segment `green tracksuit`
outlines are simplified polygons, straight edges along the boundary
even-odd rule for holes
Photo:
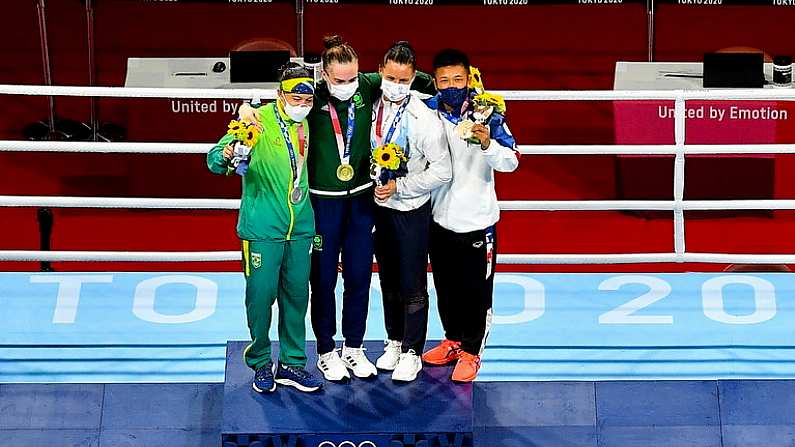
[[[276,102],[258,109],[259,119],[264,129],[251,153],[249,168],[242,180],[243,191],[237,229],[243,248],[243,267],[246,280],[246,308],[248,324],[252,341],[245,351],[245,363],[255,371],[271,360],[271,347],[268,335],[271,323],[271,309],[275,300],[279,305],[279,319],[280,361],[283,365],[304,367],[306,363],[305,344],[305,320],[307,309],[311,242],[315,232],[313,211],[308,196],[308,175],[304,165],[299,185],[306,192],[299,203],[293,205],[290,200],[294,180],[287,146],[275,115]],[[207,161],[209,170],[217,174],[228,174],[230,170],[222,153],[225,146],[233,139],[227,134],[208,152]],[[280,114],[287,125],[298,158],[298,123],[292,122],[280,108]],[[308,140],[309,136],[306,120],[302,124]],[[304,151],[310,146],[307,140]]]

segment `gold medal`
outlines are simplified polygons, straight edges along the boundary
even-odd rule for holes
[[[354,168],[348,163],[339,165],[336,171],[337,178],[341,181],[345,181],[346,182],[351,180],[354,176]]]

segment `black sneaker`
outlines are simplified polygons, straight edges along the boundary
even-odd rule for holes
[[[274,380],[274,376],[275,366],[271,360],[266,365],[256,370],[252,386],[255,391],[259,393],[272,393],[276,388],[276,383]]]
[[[290,366],[285,366],[279,363],[276,375],[275,382],[281,385],[291,386],[303,392],[313,392],[319,390],[323,385],[323,381],[302,368]]]

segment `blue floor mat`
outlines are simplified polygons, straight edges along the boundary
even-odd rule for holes
[[[785,274],[535,274],[501,273],[495,279],[494,315],[479,381],[571,380],[736,379],[772,379],[795,378],[795,301],[786,298],[795,295],[795,277]],[[0,273],[0,382],[222,382],[226,341],[248,339],[243,303],[244,277],[237,273]],[[380,291],[374,274],[366,340],[381,340],[384,336]],[[431,280],[431,311],[428,339],[442,338]],[[313,339],[308,321],[306,338]],[[341,280],[337,295],[341,298]]]

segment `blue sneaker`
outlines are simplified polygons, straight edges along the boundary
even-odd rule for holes
[[[275,366],[271,360],[266,365],[256,370],[252,386],[255,391],[259,393],[272,393],[276,388],[276,383],[274,380],[274,376]]]
[[[323,385],[322,380],[316,377],[301,367],[287,366],[279,364],[276,373],[275,382],[281,385],[291,386],[303,392],[313,392],[319,390]]]

